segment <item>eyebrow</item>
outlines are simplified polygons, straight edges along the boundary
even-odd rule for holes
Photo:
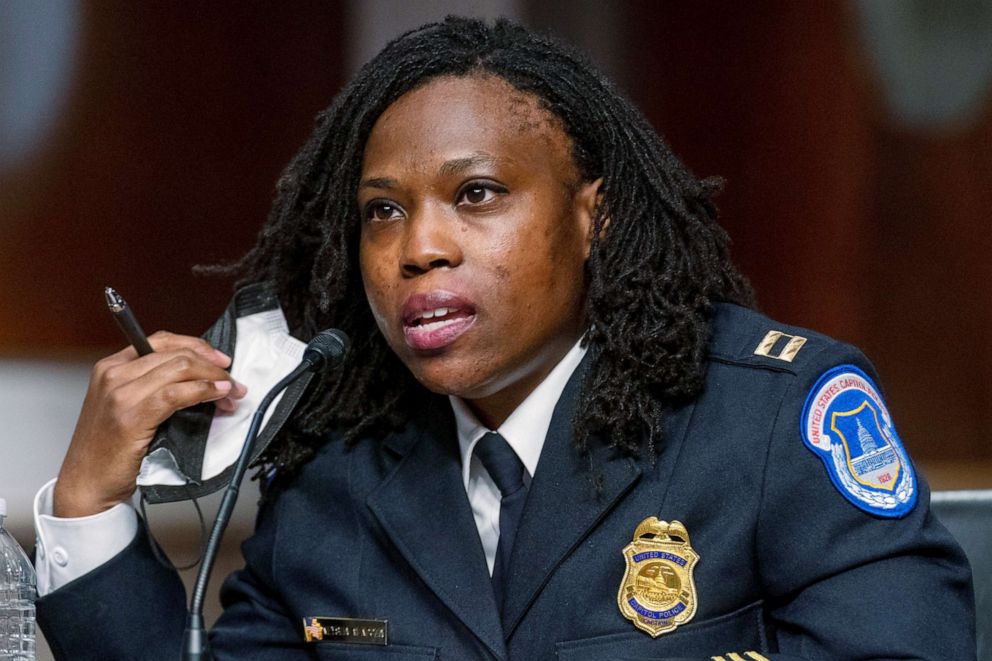
[[[386,177],[380,177],[374,178],[367,179],[361,182],[359,188],[369,188],[392,189],[398,186],[397,180]]]
[[[449,176],[459,174],[478,166],[491,166],[497,163],[497,158],[485,152],[478,152],[463,158],[451,159],[442,164],[439,170],[439,174],[443,176]]]
[[[439,167],[439,175],[444,176],[450,176],[459,174],[479,166],[492,166],[497,163],[499,159],[492,155],[485,152],[478,152],[466,157],[447,160]],[[388,177],[374,177],[362,181],[359,186],[360,189],[368,188],[389,189],[397,188],[399,184],[396,179]]]

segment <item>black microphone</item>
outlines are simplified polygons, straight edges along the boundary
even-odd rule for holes
[[[219,507],[217,516],[205,549],[203,559],[192,594],[183,641],[182,661],[211,661],[212,657],[203,619],[203,603],[212,568],[218,553],[221,539],[227,526],[239,493],[240,484],[247,469],[252,449],[266,411],[280,393],[303,374],[319,370],[328,365],[334,365],[342,361],[350,345],[350,340],[344,332],[336,329],[326,329],[317,334],[307,345],[301,363],[269,391],[261,401],[253,417],[243,446],[229,483]]]
[[[311,371],[317,371],[323,367],[324,363],[337,364],[343,359],[350,345],[350,340],[344,332],[337,329],[327,329],[320,332],[308,343],[303,356],[303,362],[309,364]]]

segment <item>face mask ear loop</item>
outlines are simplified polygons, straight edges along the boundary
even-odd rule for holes
[[[177,566],[171,561],[156,539],[151,529],[151,523],[146,511],[146,498],[142,492],[139,502],[140,513],[145,522],[145,530],[152,552],[159,564],[167,569],[178,571],[187,570],[197,566],[203,558],[208,532],[202,510],[196,498],[191,496],[190,499],[194,507],[199,521],[201,534],[198,555],[193,561],[187,564]],[[187,482],[187,487],[191,484]]]

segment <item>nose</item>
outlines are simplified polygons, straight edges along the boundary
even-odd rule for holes
[[[414,277],[438,268],[452,268],[458,266],[464,257],[459,242],[457,220],[447,216],[440,210],[427,208],[408,218],[405,227],[404,243],[401,258],[401,270],[406,277]]]

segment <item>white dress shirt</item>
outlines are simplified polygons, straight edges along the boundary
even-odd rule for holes
[[[527,487],[535,473],[554,409],[569,379],[584,357],[586,350],[577,342],[547,376],[495,431],[481,424],[463,400],[453,396],[449,397],[455,416],[462,461],[463,480],[485,553],[490,574],[493,570],[499,535],[500,492],[479,459],[473,455],[474,446],[487,432],[496,431],[504,438],[519,457],[525,469],[524,482]]]
[[[37,539],[36,566],[38,578],[37,587],[39,596],[45,595],[107,562],[129,545],[138,530],[137,514],[131,502],[121,503],[103,513],[77,518],[59,518],[52,515],[52,493],[55,482],[54,478],[37,493],[35,500],[34,514]],[[535,473],[554,409],[569,379],[587,351],[577,342],[549,374],[495,431],[501,434],[520,458],[525,468],[524,484],[528,484]],[[473,456],[474,445],[489,429],[480,423],[464,401],[456,397],[449,397],[455,417],[462,462],[463,479],[491,574],[498,544],[500,496],[499,490],[479,460]],[[250,391],[264,387],[248,378],[241,378]]]
[[[56,479],[51,479],[36,495],[34,503],[34,514],[36,534],[36,565],[38,595],[43,596],[98,567],[125,549],[133,539],[138,529],[138,522],[134,507],[130,502],[121,503],[104,512],[84,517],[60,518],[53,515],[52,495]]]

